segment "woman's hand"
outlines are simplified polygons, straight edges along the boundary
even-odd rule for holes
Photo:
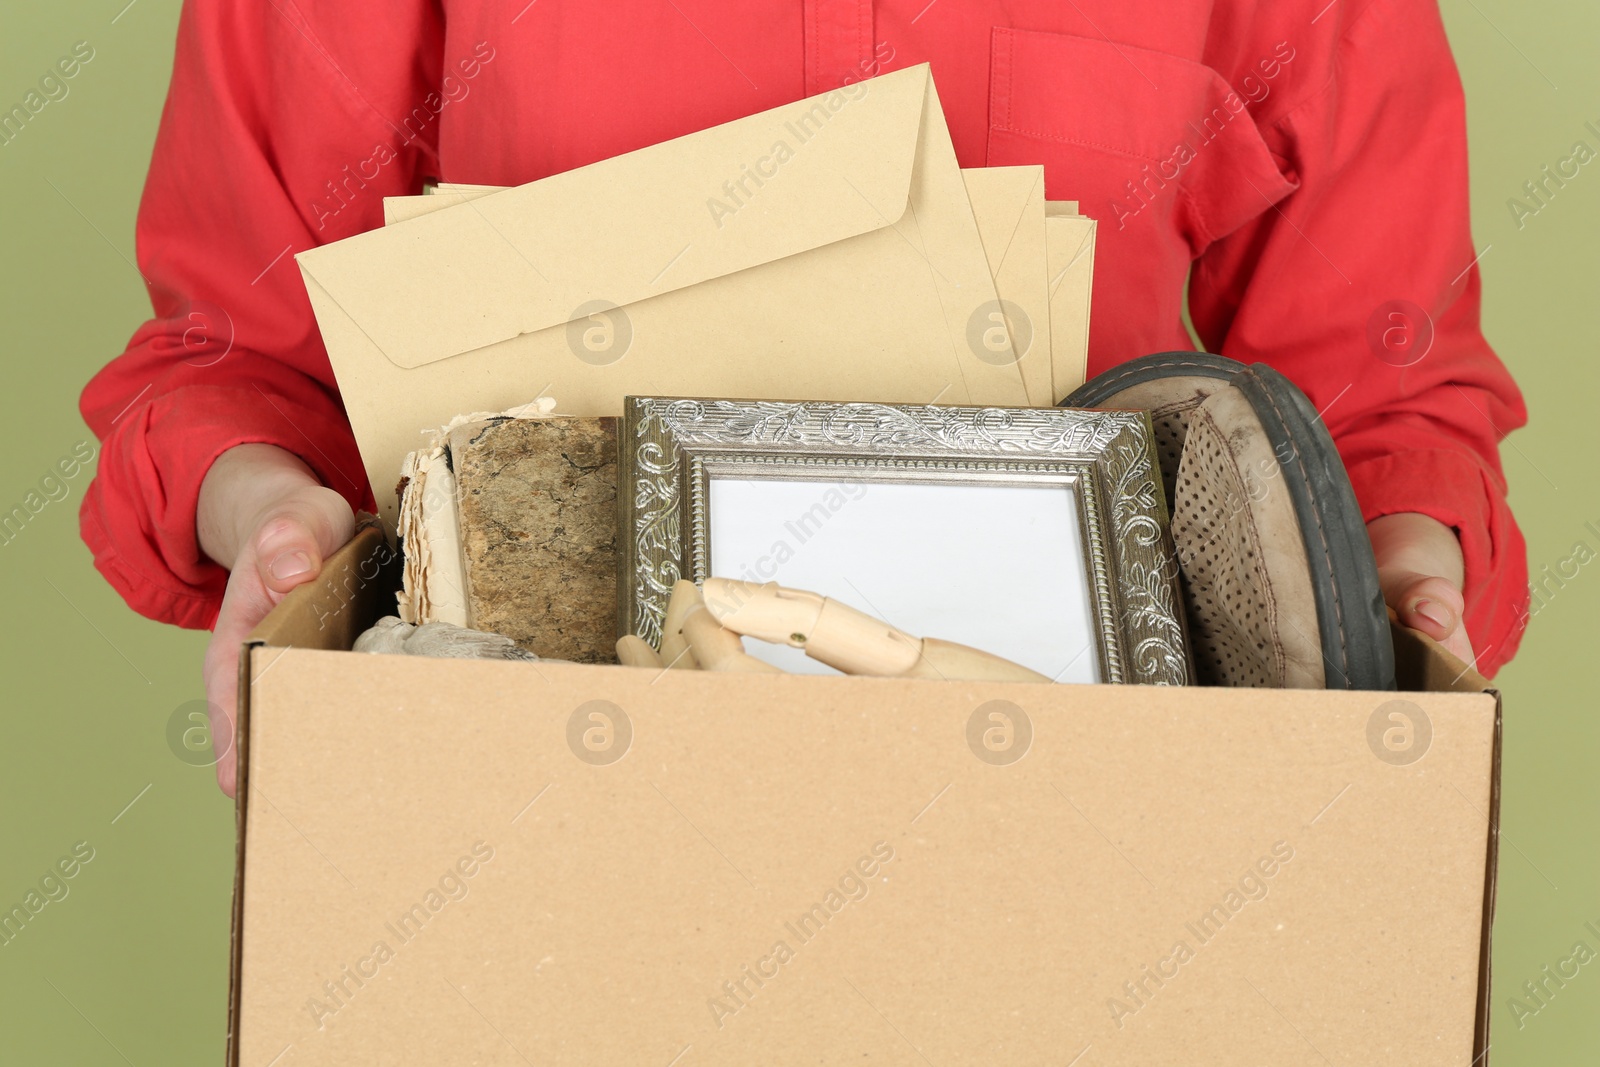
[[[1471,664],[1475,658],[1463,623],[1464,606],[1463,589],[1464,565],[1460,544],[1452,528],[1419,513],[1399,513],[1376,518],[1367,524],[1378,567],[1380,583],[1385,601],[1397,614],[1401,623],[1433,638],[1465,663]]]
[[[212,464],[201,486],[196,528],[202,550],[214,561],[231,570],[223,601],[206,653],[203,670],[213,743],[224,748],[216,765],[218,783],[225,794],[233,797],[236,783],[236,748],[234,744],[238,655],[242,641],[290,589],[316,578],[325,559],[353,536],[356,518],[342,495],[323,486],[299,457],[273,445],[249,444],[229,449]]]

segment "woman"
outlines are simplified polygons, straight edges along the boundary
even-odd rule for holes
[[[1338,443],[1369,524],[1388,602],[1402,618],[1491,674],[1516,650],[1526,589],[1525,545],[1507,508],[1497,441],[1526,420],[1520,394],[1478,330],[1479,280],[1468,224],[1463,94],[1433,0],[1213,0],[1188,5],[1156,0],[673,0],[611,6],[564,0],[355,0],[303,10],[287,0],[189,0],[184,9],[171,88],[139,217],[139,258],[158,314],[84,390],[82,412],[103,442],[102,465],[81,509],[82,531],[100,569],[137,611],[184,626],[214,628],[204,670],[214,715],[231,714],[237,645],[253,625],[353,533],[354,510],[374,506],[292,253],[381,225],[383,196],[417,193],[424,179],[504,185],[524,183],[900,67],[930,61],[962,166],[1045,165],[1048,197],[1076,200],[1100,222],[1089,374],[1148,352],[1192,346],[1180,317],[1184,298],[1205,349],[1282,369],[1310,395]],[[233,760],[222,760],[218,778],[232,791]]]

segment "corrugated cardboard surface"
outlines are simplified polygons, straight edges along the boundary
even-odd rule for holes
[[[640,671],[617,667],[430,661],[325,651],[252,649],[235,1045],[239,1064],[661,1064],[787,1063],[1004,1064],[1471,1063],[1480,987],[1497,705],[1493,695],[1322,693],[976,684]],[[1368,736],[1380,706],[1403,699],[1432,725],[1424,756],[1405,765],[1381,759]],[[1003,765],[978,741],[993,700],[1011,701],[1032,726],[1025,756]],[[612,723],[611,747],[598,755],[583,742],[597,709]]]

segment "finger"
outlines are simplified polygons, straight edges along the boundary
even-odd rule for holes
[[[215,769],[219,786],[226,795],[234,797],[236,782],[236,726],[238,659],[241,646],[255,625],[272,607],[270,596],[253,581],[254,576],[246,570],[236,570],[230,577],[222,607],[205,654],[203,672],[213,744],[218,747]]]
[[[234,796],[236,777],[236,737],[239,659],[241,647],[259,622],[268,615],[281,595],[264,586],[254,565],[242,564],[230,573],[220,610],[204,657],[203,675],[212,727],[213,744],[218,747],[216,769],[219,785],[228,796]]]
[[[674,586],[669,598],[662,627],[662,636],[660,644],[660,657],[666,667],[677,669],[699,669],[699,664],[690,651],[682,631],[682,622],[685,615],[692,606],[703,605],[703,598],[699,589],[691,581],[679,580]]]
[[[212,648],[220,648],[217,636],[213,636],[212,645],[208,648],[205,672],[205,684],[212,743],[219,749],[214,767],[219,787],[225,795],[231,798],[235,797],[237,770],[233,728],[236,717],[238,644],[233,642],[231,656],[218,655],[214,666]]]
[[[1403,625],[1416,629],[1440,641],[1453,634],[1460,624],[1463,602],[1461,594],[1445,578],[1408,574],[1397,576],[1384,585],[1385,600],[1397,613]]]
[[[236,775],[236,753],[234,744],[237,700],[237,670],[239,650],[242,638],[232,639],[220,630],[213,635],[207,649],[203,671],[212,743],[220,750],[213,753],[218,757],[214,765],[218,784],[223,793],[231,798],[235,796]]]
[[[1475,665],[1476,655],[1473,650],[1464,627],[1460,627],[1453,636],[1442,643],[1446,650],[1456,657],[1465,665]]]
[[[636,667],[647,667],[659,670],[663,668],[661,657],[647,642],[635,635],[626,635],[618,640],[616,647],[619,663],[625,666]]]
[[[254,556],[262,584],[272,591],[281,594],[316,577],[325,559],[350,539],[355,530],[355,517],[347,502],[335,491],[320,487],[311,487],[282,501],[258,525],[253,541]]]
[[[1463,620],[1464,602],[1461,592],[1445,578],[1410,573],[1390,577],[1384,584],[1385,599],[1395,611],[1402,625],[1419,631],[1434,639],[1464,662],[1471,662],[1473,655]]]
[[[232,705],[222,705],[208,702],[213,744],[222,749],[214,754],[218,757],[214,766],[219,789],[230,799],[235,799],[237,787],[237,750],[234,744],[235,713],[231,709]],[[219,694],[220,699],[235,700],[236,682],[229,682],[227,694]]]
[[[681,628],[682,634],[696,662],[706,670],[716,672],[741,673],[783,673],[781,669],[758,659],[745,652],[739,635],[721,626],[702,604],[691,605],[683,618]]]

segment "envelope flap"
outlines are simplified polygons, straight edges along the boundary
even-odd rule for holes
[[[394,364],[410,369],[585,316],[598,301],[621,306],[889,226],[906,211],[929,73],[923,64],[406,221],[298,254],[302,271],[350,316]]]

